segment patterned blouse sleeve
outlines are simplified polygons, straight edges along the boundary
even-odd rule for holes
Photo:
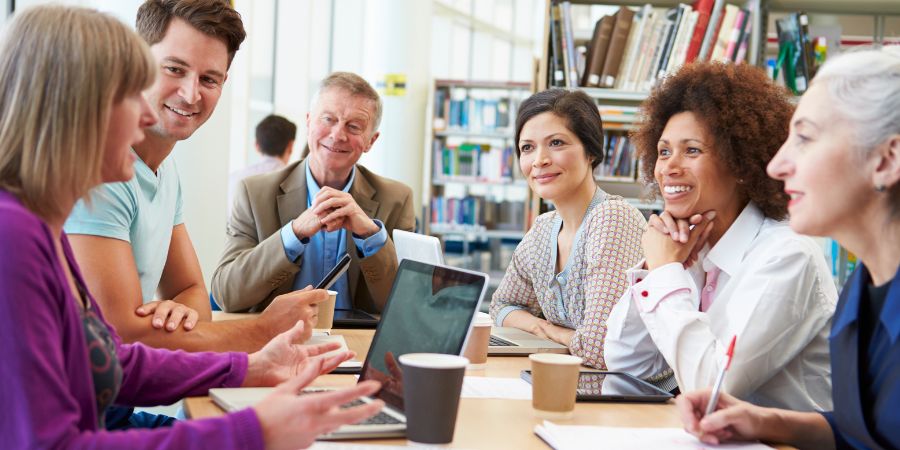
[[[584,364],[600,369],[606,369],[603,346],[607,330],[607,320],[612,310],[627,288],[626,271],[643,259],[641,239],[647,224],[641,213],[624,201],[611,199],[598,206],[597,214],[592,217],[587,232],[588,239],[584,242],[586,266],[582,283],[585,302],[584,316],[581,325],[577,327],[570,343],[570,352],[583,358]]]
[[[491,316],[497,326],[502,326],[502,322],[509,313],[518,310],[525,310],[537,317],[543,317],[542,311],[535,292],[531,278],[527,275],[529,267],[533,266],[533,258],[537,257],[534,243],[536,238],[538,223],[532,229],[519,244],[515,250],[508,266],[505,274],[492,298],[490,309]]]

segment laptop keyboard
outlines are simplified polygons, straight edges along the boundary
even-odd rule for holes
[[[369,425],[376,424],[381,425],[400,424],[403,422],[382,411],[375,415],[359,423],[359,425]],[[348,408],[365,404],[361,399],[357,399],[349,403],[342,405],[341,408]]]
[[[490,338],[489,342],[489,346],[517,346],[517,344],[515,344],[506,340],[500,338],[493,335],[491,335]]]
[[[358,425],[383,425],[402,424],[402,421],[382,411],[375,415],[363,421],[358,423]],[[344,409],[365,404],[364,400],[356,399],[348,403],[341,405],[341,408]],[[300,392],[299,395],[302,395],[319,392],[328,392],[327,389],[308,388]]]

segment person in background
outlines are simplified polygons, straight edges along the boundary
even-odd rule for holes
[[[809,411],[831,408],[828,328],[838,295],[819,244],[790,230],[785,220],[788,200],[781,182],[767,178],[766,166],[787,135],[792,108],[785,90],[776,86],[757,67],[719,63],[688,64],[660,84],[642,105],[643,121],[633,136],[646,180],[664,199],[664,212],[651,218],[641,243],[646,259],[628,272],[628,288],[610,315],[605,354],[609,369],[645,378],[671,368],[682,392],[712,385],[721,369],[731,338],[737,337],[730,371],[740,376],[727,377],[724,389],[753,403]],[[673,382],[662,387],[671,390]]]
[[[516,121],[515,140],[520,169],[535,195],[553,203],[556,210],[540,215],[516,249],[505,274],[492,299],[490,312],[497,326],[515,327],[568,346],[571,353],[582,357],[585,364],[601,369],[606,369],[603,353],[604,338],[607,330],[606,318],[626,288],[625,270],[641,261],[640,238],[646,226],[644,216],[621,197],[607,194],[595,184],[592,170],[603,161],[603,133],[600,115],[594,102],[584,92],[553,89],[532,95],[521,104]]]
[[[130,179],[103,185],[93,191],[90,200],[79,201],[65,224],[76,258],[83,269],[86,281],[108,319],[126,342],[141,342],[157,347],[195,351],[256,351],[277,334],[291,328],[298,320],[308,322],[303,335],[307,340],[317,319],[314,304],[327,299],[327,293],[320,291],[287,293],[257,317],[213,323],[209,298],[198,259],[183,221],[181,184],[172,152],[177,142],[187,139],[211,116],[221,95],[229,66],[245,35],[240,16],[226,0],[146,0],[137,12],[137,32],[149,44],[156,61],[157,77],[144,93],[159,120],[146,130],[146,138],[133,146],[136,175]]]
[[[299,346],[306,325],[301,321],[254,353],[192,353],[151,348],[142,344],[124,344],[106,320],[79,269],[62,226],[77,201],[104,182],[126,181],[135,175],[135,157],[129,148],[145,137],[142,128],[153,126],[158,117],[141,92],[153,82],[157,65],[146,44],[132,30],[109,15],[78,7],[39,6],[16,13],[0,44],[0,255],[0,361],[0,395],[9,411],[0,422],[4,448],[175,448],[260,449],[310,446],[318,435],[375,414],[381,403],[344,409],[339,406],[379,388],[378,383],[363,382],[350,389],[324,394],[297,395],[302,387],[352,356],[349,351],[324,356],[338,345]],[[204,421],[179,421],[170,427],[116,431],[104,430],[104,411],[112,405],[159,405],[190,395],[203,395],[212,387],[279,386],[258,406]]]
[[[228,215],[230,216],[236,186],[242,180],[251,176],[270,172],[281,169],[286,166],[292,153],[297,131],[297,125],[284,117],[272,114],[266,117],[257,124],[255,131],[255,150],[262,156],[260,161],[233,173],[229,176],[228,199]]]
[[[398,263],[391,236],[394,229],[413,231],[415,218],[411,189],[402,183],[377,175],[358,163],[363,154],[369,152],[379,136],[382,102],[377,92],[363,77],[347,72],[334,72],[322,81],[312,101],[307,120],[309,156],[279,171],[246,179],[237,186],[232,213],[227,226],[225,248],[212,278],[212,288],[214,299],[225,312],[262,311],[278,295],[318,283],[346,252],[352,258],[348,271],[337,280],[332,289],[337,292],[336,309],[358,309],[378,313],[383,310],[397,271]]]
[[[896,413],[900,397],[900,342],[900,231],[900,47],[887,47],[851,52],[825,62],[801,99],[792,120],[790,135],[768,166],[768,174],[784,183],[784,191],[789,197],[790,226],[795,232],[818,236],[830,236],[858,257],[859,264],[844,286],[830,332],[834,408],[830,413],[806,413],[759,407],[723,392],[719,398],[716,412],[704,417],[711,390],[707,389],[689,392],[679,397],[676,402],[686,429],[710,444],[731,440],[761,440],[804,448],[852,448],[859,449],[900,448],[900,414]],[[732,369],[727,377],[740,377],[744,374]]]

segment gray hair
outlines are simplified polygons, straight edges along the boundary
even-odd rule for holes
[[[900,46],[886,46],[879,49],[868,48],[847,52],[828,61],[818,72],[813,80],[815,84],[827,83],[827,89],[836,107],[846,119],[854,123],[861,150],[867,152],[884,142],[891,135],[900,133]]]
[[[374,106],[373,110],[374,116],[373,132],[377,131],[381,122],[383,107],[382,101],[376,90],[364,79],[358,75],[350,72],[334,72],[320,82],[319,86],[312,98],[310,104],[310,111],[314,110],[323,91],[334,88],[338,88],[344,90],[354,96],[358,96],[371,100]]]
[[[851,123],[858,143],[857,147],[858,155],[864,158],[893,135],[900,134],[900,46],[885,46],[879,49],[864,48],[847,52],[827,62],[818,72],[813,81],[814,85],[825,83],[836,110]],[[900,218],[900,183],[896,183],[888,192],[891,215],[895,220]]]

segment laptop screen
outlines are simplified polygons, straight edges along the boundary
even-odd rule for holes
[[[403,412],[402,373],[398,362],[399,356],[409,353],[427,353],[460,354],[467,336],[471,322],[486,288],[487,280],[486,275],[443,266],[436,266],[411,260],[403,260],[400,264],[388,301],[375,334],[359,380],[373,379],[382,382],[382,390],[375,396]]]

